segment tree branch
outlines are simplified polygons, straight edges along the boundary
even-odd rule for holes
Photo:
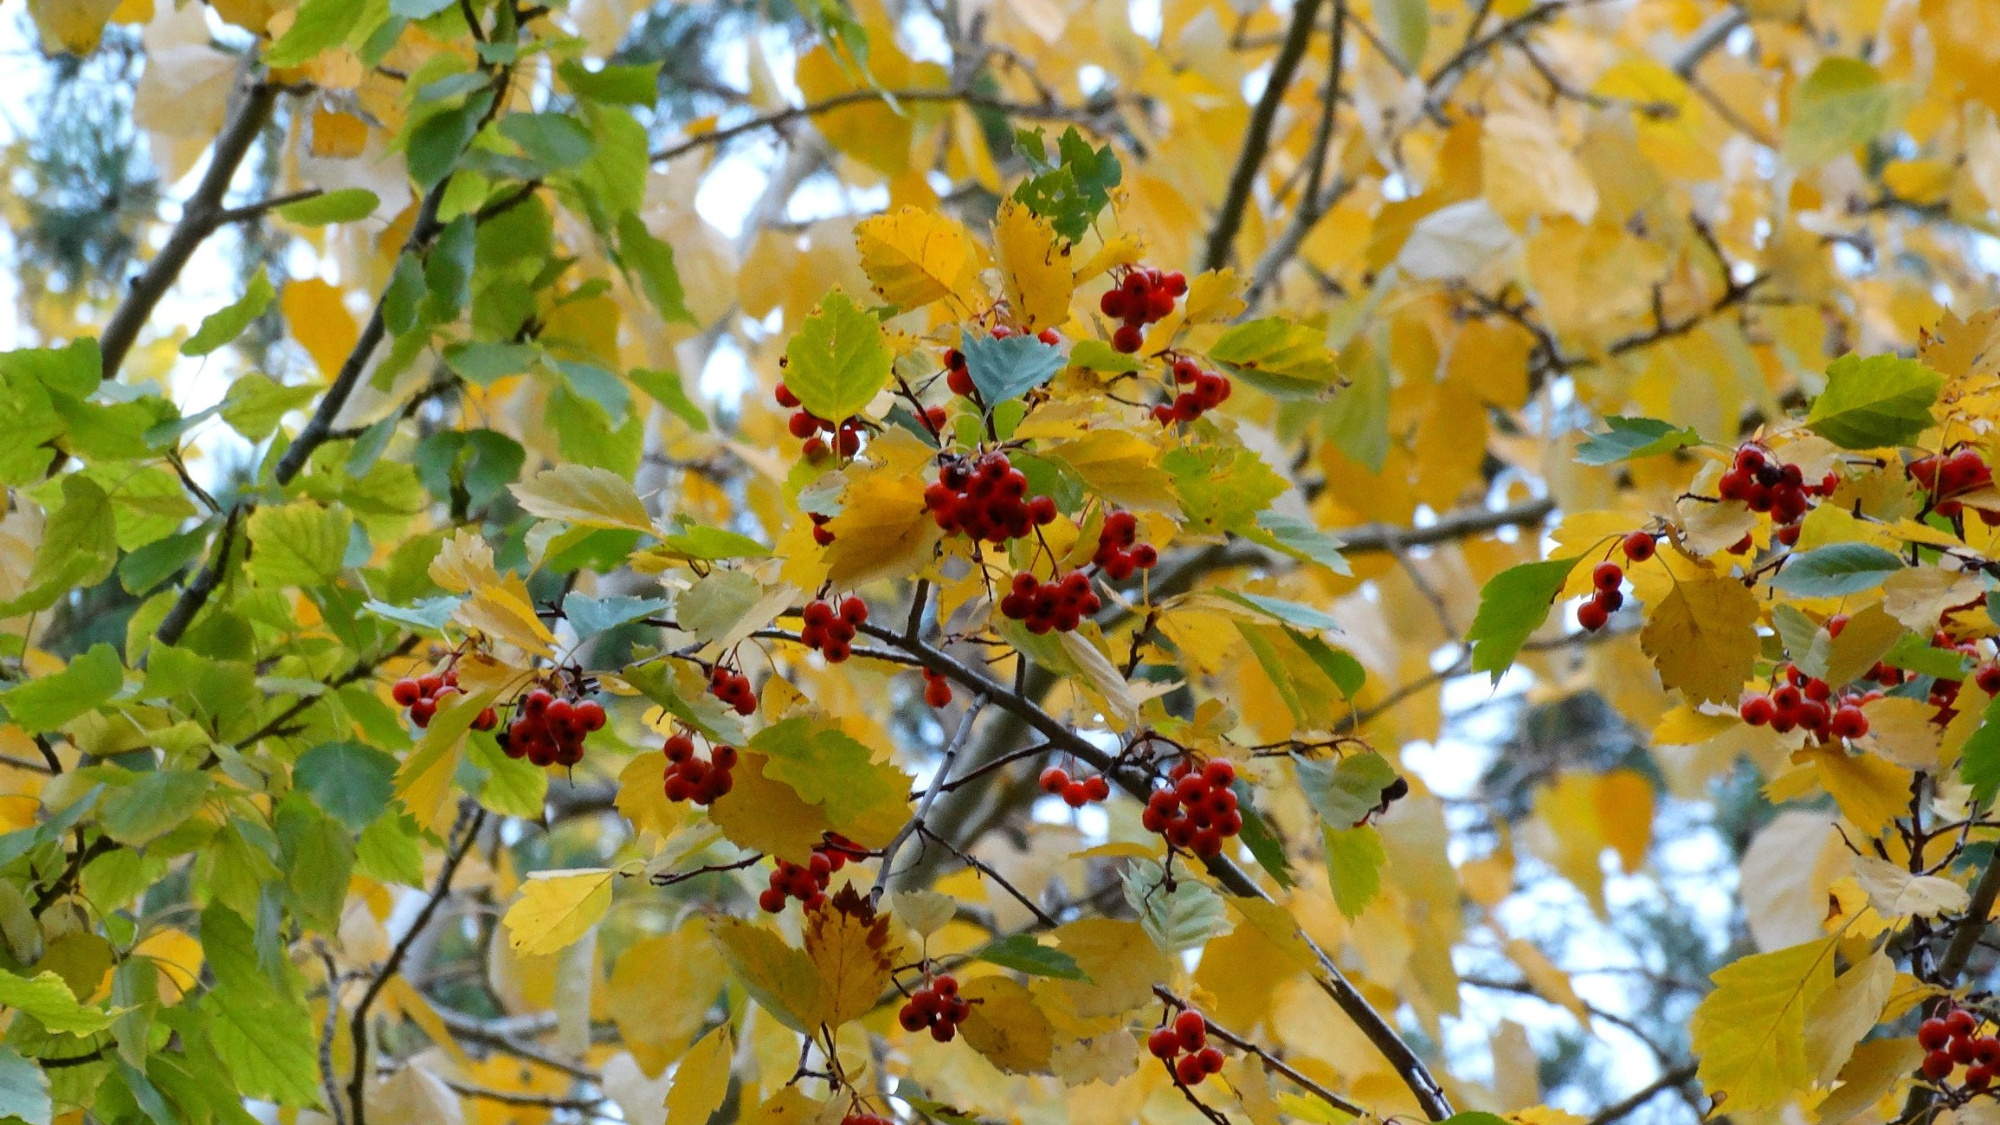
[[[1611,1125],[1634,1112],[1660,1093],[1694,1080],[1698,1069],[1698,1064],[1690,1062],[1664,1072],[1651,1083],[1625,1098],[1607,1107],[1591,1119],[1586,1125]]]
[[[353,1056],[353,1066],[348,1086],[352,1125],[366,1125],[365,1097],[368,1077],[368,1016],[373,1004],[389,980],[397,974],[410,949],[428,925],[449,893],[454,874],[476,840],[484,823],[485,811],[469,800],[461,808],[455,831],[462,829],[462,838],[449,851],[426,902],[379,970],[374,974],[353,1012],[350,1021]]]
[[[818,117],[846,107],[875,103],[955,103],[1026,119],[1065,121],[1087,124],[1116,105],[1114,100],[1079,109],[1057,105],[1010,102],[962,89],[947,88],[882,91],[870,88],[845,92],[806,105],[789,107],[691,137],[650,154],[652,162],[669,161],[697,149],[720,144],[755,131],[779,128],[798,120]]]
[[[252,81],[215,141],[208,167],[164,245],[133,283],[99,335],[103,379],[114,379],[144,324],[201,244],[230,219],[221,204],[242,161],[272,115],[282,88],[262,78]]]
[[[883,849],[874,883],[869,892],[870,903],[878,904],[892,881],[894,860],[909,836],[921,829],[925,820],[950,774],[959,753],[970,733],[978,716],[987,704],[987,698],[982,694],[971,702],[961,719],[956,732],[947,743],[930,785],[920,801],[914,815],[896,834]]]
[[[1296,0],[1288,33],[1272,63],[1271,71],[1253,113],[1227,191],[1211,230],[1201,265],[1202,270],[1221,269],[1228,261],[1269,142],[1276,115],[1313,32],[1321,0]]]

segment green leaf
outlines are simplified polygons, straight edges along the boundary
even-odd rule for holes
[[[118,520],[102,487],[81,472],[62,477],[63,503],[42,530],[42,548],[35,553],[35,566],[28,573],[28,588],[11,602],[0,602],[0,617],[49,608],[72,590],[102,583],[118,560]]]
[[[1850,354],[1834,361],[1828,368],[1826,388],[1812,405],[1806,419],[1808,428],[1844,448],[1865,450],[1913,443],[1933,423],[1931,410],[1944,384],[1943,376],[1917,361],[1884,354],[1863,359]]]
[[[1126,867],[1123,878],[1124,898],[1139,917],[1142,928],[1162,951],[1172,954],[1198,947],[1233,928],[1228,911],[1220,895],[1209,886],[1184,875],[1178,878],[1171,889],[1166,888],[1164,868],[1151,860],[1135,859]]]
[[[356,29],[370,5],[353,0],[306,0],[297,7],[295,21],[264,55],[263,63],[271,67],[293,67],[309,61],[323,52],[344,43]]]
[[[1353,573],[1348,562],[1340,552],[1341,541],[1307,520],[1266,509],[1256,515],[1254,527],[1238,528],[1238,533],[1253,541],[1301,561],[1316,563],[1339,575],[1349,576]]]
[[[226,907],[213,904],[201,914],[201,938],[207,962],[217,981],[198,1006],[210,1016],[210,1044],[243,1095],[295,1106],[317,1105],[317,1041],[305,998],[305,986],[296,969],[280,958],[268,966],[258,954],[253,930]]]
[[[807,717],[793,717],[766,728],[750,740],[748,747],[766,755],[765,777],[789,786],[807,803],[821,805],[837,829],[888,809],[902,810],[907,806],[908,778],[893,766],[876,766],[870,748],[838,728]]]
[[[372,598],[363,604],[364,609],[384,619],[415,628],[436,632],[441,631],[464,599],[453,596],[441,596],[422,600],[409,607],[394,606]]]
[[[461,106],[439,112],[425,119],[410,131],[407,148],[407,163],[410,176],[422,189],[429,190],[449,174],[477,131],[481,119],[492,102],[492,91],[486,90],[474,96]]]
[[[1254,792],[1246,781],[1239,777],[1232,787],[1238,798],[1238,811],[1242,822],[1239,837],[1260,865],[1281,887],[1289,889],[1296,884],[1282,843],[1253,805]]]
[[[1294,644],[1301,649],[1321,672],[1351,701],[1366,683],[1366,669],[1353,655],[1346,651],[1327,644],[1316,635],[1288,627],[1286,631]]]
[[[1884,663],[1903,670],[1947,680],[1961,680],[1970,672],[1970,661],[1961,654],[1932,646],[1928,637],[1907,632],[1882,658]]]
[[[24,1058],[11,1047],[0,1045],[0,1118],[15,1118],[29,1125],[51,1125],[53,1111],[47,1074],[36,1064]]]
[[[96,339],[81,338],[61,348],[30,348],[0,353],[0,371],[10,382],[16,380],[33,381],[49,391],[73,399],[85,398],[99,390],[102,378],[102,363],[100,350]]]
[[[31,733],[51,731],[94,709],[118,691],[123,685],[124,669],[116,650],[106,643],[99,643],[72,660],[62,672],[31,680],[0,694],[0,700],[12,721]]]
[[[1873,588],[1906,566],[1899,556],[1881,547],[1862,543],[1838,543],[1790,556],[1779,573],[1770,579],[1771,588],[1801,597],[1839,597]]]
[[[559,113],[512,113],[501,118],[497,131],[519,146],[532,161],[551,172],[571,168],[588,160],[595,150],[595,142],[583,125],[570,115]]]
[[[558,66],[558,73],[565,85],[580,98],[603,103],[651,107],[659,98],[658,76],[660,63],[629,65],[604,65],[596,70],[588,70],[580,60],[566,60]]]
[[[1338,384],[1341,375],[1323,329],[1282,317],[1268,317],[1230,327],[1208,350],[1208,355],[1247,382],[1279,398],[1295,399],[1314,398]]]
[[[453,5],[454,0],[390,0],[390,13],[394,16],[410,20],[421,20],[435,15]]]
[[[1220,589],[1213,592],[1218,596],[1246,607],[1278,621],[1312,631],[1341,631],[1338,620],[1326,612],[1305,604],[1264,595]]]
[[[1793,93],[1783,140],[1783,151],[1788,162],[1797,169],[1812,169],[1870,140],[1893,125],[1894,94],[1874,67],[1858,59],[1834,56],[1825,58]]]
[[[1490,673],[1495,682],[1511,666],[1522,645],[1545,620],[1551,604],[1578,561],[1578,556],[1517,565],[1495,576],[1482,588],[1480,605],[1466,639],[1472,642],[1472,671]]]
[[[1372,473],[1381,473],[1390,448],[1389,419],[1391,387],[1391,374],[1380,353],[1361,342],[1341,354],[1342,371],[1349,384],[1332,401],[1319,409],[1321,431],[1341,454]]]
[[[266,311],[276,294],[268,279],[265,269],[261,265],[249,283],[244,297],[229,306],[205,317],[198,331],[180,346],[181,354],[189,356],[206,355],[235,339]]]
[[[1420,68],[1428,46],[1430,14],[1427,0],[1382,0],[1374,9],[1384,39],[1400,59],[1405,70],[1413,72]]]
[[[1576,460],[1582,464],[1596,466],[1655,456],[1700,443],[1700,436],[1691,427],[1678,427],[1652,418],[1613,416],[1604,419],[1609,428],[1605,433],[1592,435],[1578,446]]]
[[[351,518],[343,508],[323,506],[311,501],[301,501],[277,507],[261,507],[247,521],[252,551],[246,568],[257,586],[273,589],[291,587],[305,589],[327,584],[340,573],[349,541]]]
[[[890,375],[893,357],[875,317],[857,308],[842,291],[835,289],[819,304],[786,346],[785,383],[806,410],[819,417],[837,422],[861,412],[885,385]]]
[[[967,332],[962,334],[960,349],[965,357],[968,374],[989,409],[1000,403],[1018,398],[1030,390],[1047,383],[1065,364],[1061,351],[1032,336],[1022,334],[999,338]]]
[[[1350,920],[1357,918],[1380,893],[1382,871],[1387,861],[1386,850],[1377,829],[1372,825],[1350,828],[1337,828],[1327,824],[1322,831],[1323,849],[1330,887],[1337,907]]]
[[[1259,517],[1289,486],[1289,481],[1266,464],[1254,450],[1234,444],[1207,444],[1174,448],[1160,462],[1172,478],[1182,508],[1188,534],[1218,534],[1254,528]]]
[[[1303,794],[1327,827],[1339,830],[1352,828],[1382,804],[1382,792],[1398,778],[1394,768],[1377,752],[1367,751],[1329,760],[1294,757],[1295,767]]]
[[[109,1027],[113,1017],[107,1012],[80,1004],[67,984],[54,971],[45,971],[30,979],[0,968],[0,1006],[31,1015],[50,1031],[63,1034],[84,1035],[97,1033]]]
[[[226,423],[251,442],[260,442],[271,434],[286,413],[312,403],[321,389],[313,386],[286,386],[261,373],[253,372],[239,377],[231,386],[221,405],[221,415]]]
[[[293,785],[308,794],[318,807],[357,833],[371,824],[389,805],[397,763],[392,756],[357,741],[323,743],[304,752],[293,767]]]
[[[320,226],[361,220],[371,216],[381,203],[378,197],[373,191],[362,188],[348,188],[330,191],[276,208],[276,213],[285,220],[303,226]]]
[[[701,525],[681,524],[676,531],[664,537],[661,548],[675,557],[686,560],[709,561],[738,558],[758,558],[770,556],[771,550],[756,540],[724,529]]]
[[[458,342],[444,348],[444,358],[453,371],[483,387],[491,384],[501,378],[526,372],[539,353],[533,345],[495,342]]]
[[[106,834],[121,843],[135,847],[147,844],[182,824],[204,804],[210,788],[210,778],[199,771],[163,771],[140,774],[134,783],[113,790],[104,802],[101,824]]]
[[[636,369],[628,372],[627,378],[660,405],[679,418],[697,432],[708,432],[709,420],[701,408],[688,397],[679,374],[672,371]]]
[[[1071,954],[1040,944],[1032,934],[1016,933],[987,945],[975,955],[978,959],[1026,974],[1059,979],[1086,981],[1090,979]]]
[[[1016,130],[1015,146],[1034,174],[1019,183],[1013,197],[1037,215],[1049,220],[1055,232],[1072,241],[1080,239],[1110,201],[1110,192],[1122,180],[1122,168],[1109,142],[1094,150],[1072,126],[1058,138],[1058,156],[1052,160],[1040,130]]]
[[[1105,373],[1133,373],[1141,371],[1144,365],[1138,356],[1117,351],[1107,342],[1089,337],[1075,342],[1068,357],[1069,366]]]
[[[691,673],[681,673],[678,664],[669,669],[660,662],[632,664],[620,673],[621,677],[672,716],[714,742],[742,745],[747,734],[740,717],[706,692],[703,683]]]
[[[565,597],[562,608],[566,618],[579,637],[589,637],[627,623],[642,619],[667,608],[668,604],[664,599],[644,599],[627,596],[611,596],[600,599],[572,591]]]
[[[676,268],[673,249],[669,244],[652,236],[636,214],[628,213],[620,218],[618,227],[620,260],[626,268],[637,272],[646,295],[666,322],[696,325],[696,319],[685,303],[685,293]]]
[[[1968,738],[1961,751],[1961,779],[1972,788],[1972,800],[1976,807],[1984,807],[2000,794],[2000,696],[1987,702],[1979,725]]]

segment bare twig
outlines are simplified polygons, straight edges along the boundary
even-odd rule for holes
[[[1022,118],[1086,123],[1113,107],[1111,102],[1086,109],[1005,101],[964,89],[938,88],[885,91],[869,88],[845,92],[806,105],[789,107],[688,138],[650,154],[653,162],[668,161],[698,149],[720,144],[752,132],[779,128],[798,120],[818,117],[843,108],[873,103],[924,103],[951,102]]]
[[[986,705],[988,699],[982,695],[972,700],[962,717],[956,731],[945,747],[930,786],[920,801],[912,819],[905,824],[883,849],[875,880],[868,895],[872,904],[879,904],[893,877],[894,861],[908,837],[920,829],[943,787],[980,713]]]
[[[1697,1072],[1698,1064],[1690,1062],[1662,1073],[1656,1080],[1625,1098],[1605,1108],[1590,1120],[1586,1125],[1611,1125],[1637,1110],[1661,1092],[1693,1081]]]
[[[1208,239],[1202,262],[1203,270],[1216,270],[1227,264],[1270,140],[1270,135],[1282,100],[1311,38],[1321,0],[1296,0],[1286,38],[1273,61],[1266,83],[1253,112],[1229,184]]]
[[[1204,1017],[1207,1032],[1214,1037],[1255,1058],[1268,1070],[1281,1076],[1339,1111],[1358,1117],[1367,1116],[1367,1110],[1357,1104],[1330,1091],[1260,1046]],[[1169,1004],[1184,1010],[1190,1006],[1163,986],[1155,985],[1154,993]]]

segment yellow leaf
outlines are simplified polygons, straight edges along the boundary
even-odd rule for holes
[[[1904,625],[1881,606],[1870,606],[1851,615],[1838,637],[1832,638],[1824,678],[1832,685],[1844,685],[1866,673],[1892,648],[1904,631]]]
[[[710,806],[709,817],[733,844],[748,850],[765,852],[796,862],[807,862],[813,849],[833,826],[820,806],[805,802],[792,787],[766,777],[767,760],[763,754],[744,752],[732,774],[732,790]]]
[[[1034,333],[1046,328],[1059,328],[1069,321],[1069,307],[1074,288],[1070,243],[1057,237],[1050,223],[1010,197],[1001,206],[995,219],[994,238],[1003,276],[1005,297],[1014,323],[1024,331]]]
[[[731,973],[759,1005],[788,1027],[806,1034],[816,1034],[819,1028],[814,1018],[821,1004],[821,984],[812,960],[806,953],[788,946],[775,932],[737,919],[723,918],[714,921],[711,932]]]
[[[813,123],[833,148],[866,164],[886,175],[895,175],[908,166],[914,123],[906,107],[903,113],[882,101],[872,100],[842,107],[817,116]],[[794,76],[798,89],[809,103],[852,94],[861,88],[858,79],[824,45],[814,49],[799,60]],[[893,44],[874,43],[875,51],[894,48]],[[871,56],[871,68],[877,61]]]
[[[1881,758],[1866,754],[1849,754],[1835,747],[1826,747],[1805,752],[1817,766],[1820,782],[1835,800],[1845,818],[1866,834],[1873,835],[1908,809],[1911,774]]]
[[[413,749],[403,762],[396,777],[394,793],[422,827],[441,832],[449,818],[446,798],[450,791],[471,722],[492,700],[485,694],[453,696],[454,702],[436,713]]]
[[[1191,280],[1183,305],[1186,321],[1190,324],[1214,323],[1231,320],[1247,307],[1239,295],[1241,285],[1233,268],[1203,272]]]
[[[1690,1026],[1692,1046],[1699,1059],[1698,1077],[1710,1094],[1724,1096],[1732,1116],[1775,1107],[1811,1084],[1816,1076],[1807,1057],[1804,1014],[1832,983],[1833,952],[1838,936],[1767,953],[1747,956],[1717,971],[1711,977],[1716,987],[1696,1008]]]
[[[578,525],[628,529],[652,534],[655,529],[644,505],[629,482],[610,470],[577,464],[567,464],[539,472],[527,482],[510,486],[522,509],[533,515]]]
[[[1175,962],[1157,946],[1138,923],[1107,919],[1086,919],[1064,925],[1051,933],[1060,949],[1075,959],[1089,981],[1062,981],[1058,983],[1077,1017],[1119,1016],[1151,1002],[1154,983],[1171,978],[1177,970]]]
[[[960,992],[974,1005],[961,1030],[969,1045],[996,1066],[1012,1074],[1047,1073],[1055,1045],[1053,1027],[1027,987],[1006,976],[987,976],[965,983]]]
[[[725,1021],[706,1034],[689,1051],[676,1070],[674,1080],[667,1096],[665,1125],[704,1125],[721,1105],[729,1089],[734,1045],[730,1024]]]
[[[843,495],[842,510],[824,525],[835,537],[824,553],[828,579],[842,588],[911,575],[929,563],[942,532],[924,504],[925,479],[921,475],[870,470],[852,476]]]
[[[472,1066],[471,1060],[460,1046],[433,1005],[406,977],[396,975],[388,978],[383,989],[383,999],[389,1002],[391,1012],[405,1016],[418,1026],[436,1045],[444,1050],[459,1066]]]
[[[666,800],[664,789],[666,763],[663,751],[654,751],[635,756],[620,772],[615,807],[639,830],[652,832],[663,838],[669,836],[685,820],[685,805]]]
[[[1651,842],[1654,805],[1654,796],[1651,785],[1644,776],[1631,769],[1616,769],[1597,778],[1594,793],[1598,822],[1605,841],[1618,853],[1624,872],[1633,874],[1643,867]]]
[[[1819,1121],[1829,1123],[1850,1121],[1882,1100],[1918,1066],[1925,1052],[1914,1036],[1870,1040],[1857,1046],[1838,1076],[1840,1084],[1817,1108]],[[1941,1125],[1950,1119],[1940,1118]],[[1954,1125],[1969,1125],[1961,1121]]]
[[[183,931],[172,929],[160,929],[133,947],[131,955],[151,960],[155,967],[162,1000],[173,1003],[198,985],[204,958],[200,942]]]
[[[577,871],[537,872],[522,883],[521,896],[508,910],[504,918],[512,949],[518,954],[539,955],[555,953],[582,938],[607,912],[612,902],[612,883],[615,873],[610,869],[589,869]]]
[[[1809,1005],[1806,1022],[1806,1046],[1809,1070],[1816,1075],[1818,1084],[1827,1085],[1836,1080],[1857,1045],[1878,1023],[1897,976],[1893,962],[1879,949],[1845,971]]]
[[[958,904],[951,896],[934,891],[916,890],[893,892],[887,896],[890,911],[897,920],[925,939],[943,929],[956,915]]]
[[[554,653],[555,636],[534,610],[525,584],[519,575],[509,573],[503,579],[477,587],[454,611],[453,618],[465,626],[539,656],[548,657]]]
[[[1861,745],[1904,768],[1936,771],[1940,764],[1941,753],[1940,730],[1930,721],[1938,710],[1923,700],[1890,696],[1864,703],[1863,710],[1869,721],[1869,733]]]
[[[1751,671],[1758,652],[1756,596],[1737,579],[1719,577],[1691,577],[1679,581],[1650,614],[1641,634],[1641,646],[1654,661],[1663,684],[1701,702],[1734,702]]]
[[[1044,450],[1047,456],[1070,466],[1085,483],[1114,504],[1134,509],[1171,512],[1177,509],[1170,476],[1158,465],[1159,449],[1152,443],[1126,430],[1100,429]]]
[[[484,538],[471,529],[460,529],[446,539],[428,567],[428,576],[441,587],[451,593],[464,594],[479,586],[499,582],[492,549]]]
[[[1504,951],[1520,970],[1538,996],[1566,1009],[1586,1028],[1590,1027],[1588,1011],[1572,986],[1569,976],[1558,967],[1537,947],[1524,939],[1514,938],[1505,942]]]
[[[855,239],[862,265],[876,293],[887,303],[908,310],[950,297],[957,311],[967,314],[982,307],[989,300],[978,278],[980,250],[964,227],[944,215],[906,205],[891,213],[864,220],[855,226]]]
[[[314,360],[323,376],[331,378],[338,372],[358,340],[359,328],[341,300],[341,290],[317,277],[287,282],[278,302],[291,335]]]
[[[119,0],[29,0],[29,12],[37,27],[45,50],[53,53],[59,50],[78,55],[89,55],[98,45],[105,25],[118,5]]]
[[[1882,608],[1905,626],[1927,637],[1947,608],[1979,600],[1984,597],[1984,585],[1978,576],[1931,565],[1900,569],[1883,582]]]
[[[1966,910],[1969,898],[1965,888],[1949,878],[1917,875],[1894,863],[1869,855],[1858,855],[1853,858],[1855,874],[1861,888],[1867,893],[1870,904],[1882,915],[1890,917],[1932,917]]]
[[[891,972],[903,948],[891,934],[888,916],[878,916],[869,900],[857,892],[852,883],[845,885],[823,905],[807,913],[804,935],[805,949],[819,976],[820,996],[816,1020],[834,1028],[856,1019],[873,1009],[891,985]]]

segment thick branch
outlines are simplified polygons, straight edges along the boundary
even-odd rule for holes
[[[221,204],[240,165],[272,114],[282,88],[260,78],[250,83],[241,100],[217,137],[208,167],[163,247],[134,282],[99,336],[103,378],[114,378],[137,338],[138,333],[200,245],[231,218]]]
[[[1310,41],[1321,0],[1296,0],[1291,25],[1275,59],[1258,103],[1253,110],[1242,149],[1211,231],[1201,269],[1216,270],[1227,264],[1268,145],[1279,107]]]

